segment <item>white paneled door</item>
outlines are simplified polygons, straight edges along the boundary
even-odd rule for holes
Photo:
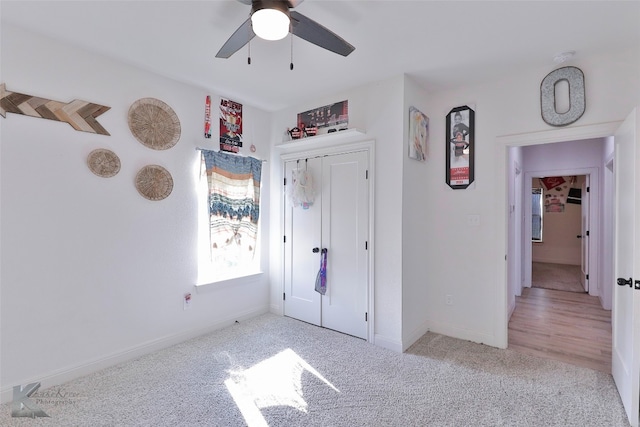
[[[590,175],[586,175],[585,180],[581,188],[581,274],[581,283],[585,292],[589,292],[589,262],[590,252],[589,250],[591,242],[590,233],[590,218],[589,214],[590,204],[590,198],[589,185]]]
[[[640,152],[637,148],[640,120],[637,107],[627,118],[615,134],[615,159],[614,163],[615,183],[615,251],[614,256],[615,282],[613,296],[612,319],[612,373],[631,426],[637,427],[639,423],[640,389],[640,227],[638,223],[640,212],[640,198],[637,193],[639,189],[637,171],[640,167]]]
[[[285,184],[284,246],[284,315],[362,338],[367,339],[368,271],[369,190],[368,175],[368,151],[360,151],[285,162]],[[323,248],[327,251],[326,278],[326,293],[322,295],[315,290],[316,278],[320,267]],[[306,179],[304,186],[299,183],[294,186],[294,180]]]

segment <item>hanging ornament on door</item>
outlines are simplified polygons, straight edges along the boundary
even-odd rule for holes
[[[327,254],[328,250],[324,247],[321,251],[321,259],[320,268],[317,274],[315,286],[315,291],[319,292],[320,294],[324,295],[326,294],[327,286],[326,270],[327,268]]]
[[[308,167],[308,162],[306,159],[304,168],[300,168],[298,159],[298,167],[292,170],[292,182],[290,194],[291,201],[294,207],[301,207],[304,209],[308,209],[314,203],[315,197],[315,190],[313,184],[313,178],[311,172]]]

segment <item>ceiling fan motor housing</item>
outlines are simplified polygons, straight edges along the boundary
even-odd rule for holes
[[[289,1],[269,0],[254,0],[252,3],[252,8],[251,13],[252,15],[256,12],[263,9],[272,9],[277,10],[285,14],[290,19],[289,6]]]

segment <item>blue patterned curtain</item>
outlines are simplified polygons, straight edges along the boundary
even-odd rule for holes
[[[262,162],[258,159],[209,150],[202,150],[202,157],[205,165],[209,194],[208,200],[210,224],[210,243],[212,259],[215,266],[229,268],[241,266],[252,260],[255,251],[257,236],[257,229],[259,214],[260,189]]]

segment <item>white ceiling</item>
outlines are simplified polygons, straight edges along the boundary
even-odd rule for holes
[[[229,59],[219,59],[214,56],[225,41],[248,16],[251,7],[232,0],[184,1],[24,1],[1,0],[0,5],[2,23],[9,23],[84,47],[178,80],[197,85],[217,94],[270,111],[302,103],[307,99],[406,73],[428,89],[447,89],[463,84],[498,78],[531,67],[548,67],[550,71],[556,67],[552,57],[563,51],[576,50],[576,58],[618,49],[640,48],[640,1],[467,1],[345,1],[305,0],[295,10],[333,30],[357,48],[349,57],[342,57],[297,38],[293,39],[294,71],[289,70],[291,43],[289,38],[274,43],[256,39],[251,44],[252,65],[247,64],[248,48],[243,48]]]

